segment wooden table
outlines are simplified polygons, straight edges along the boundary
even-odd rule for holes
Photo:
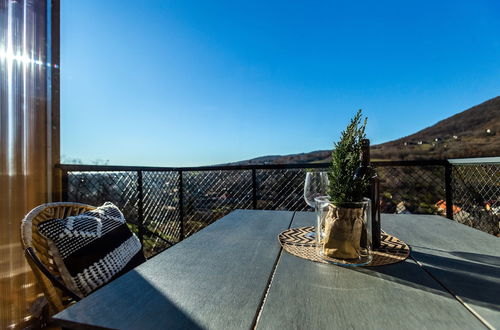
[[[287,228],[314,224],[314,213],[304,212],[237,210],[164,252],[55,316],[57,323],[68,328],[171,329],[203,328],[216,329],[307,329],[358,329],[430,329],[447,328],[452,329],[500,327],[500,239],[438,216],[422,215],[382,215],[382,229],[406,241],[412,248],[411,257],[402,263],[372,268],[348,268],[311,262],[291,255],[282,250],[276,236]]]

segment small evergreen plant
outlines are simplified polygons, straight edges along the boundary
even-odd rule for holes
[[[369,179],[357,180],[354,179],[355,172],[359,165],[359,158],[361,150],[361,140],[366,138],[365,129],[367,122],[367,118],[362,119],[362,110],[360,109],[343,132],[341,134],[341,138],[339,142],[334,144],[334,148],[332,151],[332,161],[328,175],[329,179],[329,195],[332,203],[359,202],[363,200],[364,194],[370,184]]]

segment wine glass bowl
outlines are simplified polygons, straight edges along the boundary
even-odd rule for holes
[[[315,208],[316,204],[315,199],[319,197],[326,197],[328,190],[329,186],[329,182],[327,172],[310,171],[306,173],[306,177],[304,187],[304,200],[310,207]],[[311,232],[306,235],[307,237],[312,238],[316,238],[316,232]]]
[[[327,195],[329,183],[327,172],[320,172],[314,171],[316,172],[307,172],[306,175],[304,187],[304,200],[310,207],[315,208],[315,198],[318,197]]]

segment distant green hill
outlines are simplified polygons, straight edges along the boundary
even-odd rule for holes
[[[500,95],[469,109],[461,112],[413,134],[396,140],[373,146],[371,152],[373,160],[406,160],[429,159],[442,159],[476,157],[500,156]],[[269,164],[329,162],[331,150],[321,150],[306,153],[287,155],[266,156],[244,161],[237,162],[231,164]]]

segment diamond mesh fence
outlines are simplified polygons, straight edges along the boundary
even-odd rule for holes
[[[256,175],[257,181],[257,209],[301,211],[309,208],[305,202],[303,197],[304,189],[303,189],[306,169],[263,169],[257,171]]]
[[[386,213],[438,214],[445,215],[445,182],[444,178],[445,172],[444,166],[378,166],[377,173],[380,179],[381,212]]]
[[[172,245],[166,242],[174,243],[180,241],[180,220],[179,215],[178,176],[177,172],[143,172],[142,185],[142,198],[140,198],[140,180],[138,171],[74,171],[68,173],[67,191],[65,201],[77,202],[97,206],[109,201],[116,205],[123,213],[130,228],[137,234],[141,233],[145,252],[148,257]],[[142,213],[144,231],[139,231],[141,217]]]
[[[184,228],[186,237],[194,233],[212,223],[235,209],[247,209],[252,208],[252,175],[251,170],[222,170],[220,171],[191,171],[183,173],[184,187]]]
[[[142,175],[142,199],[143,225],[147,231],[145,234],[145,250],[154,254],[170,246],[165,240],[173,244],[181,240],[180,196],[179,187],[180,176],[178,172],[148,172],[144,171]],[[157,235],[148,234],[149,232]],[[139,199],[138,203],[142,203]]]
[[[454,206],[453,209],[454,219],[459,222],[489,233],[495,235],[500,236],[500,164],[496,163],[483,164],[457,164],[453,166],[452,181],[452,186]]]
[[[138,179],[137,172],[121,171],[100,172],[90,171],[77,171],[68,173],[67,194],[66,201],[77,202],[96,206],[108,201],[118,206],[124,214],[126,218],[135,223],[138,218]]]
[[[303,190],[306,168],[302,168],[270,168],[182,170],[86,171],[82,170],[67,172],[66,200],[101,206],[106,201],[112,202],[122,210],[131,228],[143,238],[144,250],[147,256],[153,255],[193,234],[236,209],[256,209],[298,211],[311,210],[303,200]],[[445,167],[441,165],[382,165],[376,167],[381,183],[381,210],[385,213],[446,214],[445,194]],[[500,174],[498,165],[453,166],[453,189],[454,203],[453,208],[455,220],[493,234],[498,234]],[[314,168],[317,172],[327,168]]]

